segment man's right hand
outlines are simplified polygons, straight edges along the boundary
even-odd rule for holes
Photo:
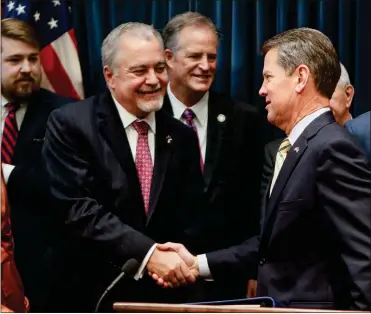
[[[168,287],[175,287],[195,282],[195,277],[181,257],[173,250],[160,249],[158,244],[156,248],[152,254],[147,264],[147,269],[150,274],[156,274],[158,279],[162,279],[160,281],[156,280],[161,286]],[[168,284],[161,284],[165,282]]]
[[[182,244],[176,243],[168,242],[164,244],[157,244],[157,249],[166,252],[175,252],[179,255],[191,272],[193,278],[197,278],[199,275],[199,270],[197,257],[192,255]],[[158,273],[148,270],[151,277],[160,285],[164,287],[173,287],[173,281],[167,280]],[[179,284],[192,283],[189,281],[183,281]]]

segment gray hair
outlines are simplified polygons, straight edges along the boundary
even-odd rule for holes
[[[102,62],[103,67],[107,66],[115,71],[115,62],[117,49],[117,45],[120,39],[123,34],[128,34],[136,36],[140,39],[149,40],[153,38],[153,37],[157,38],[162,48],[164,47],[162,38],[160,34],[152,25],[148,25],[143,23],[133,22],[129,22],[120,25],[111,31],[103,41],[101,50]]]
[[[264,43],[262,49],[264,57],[268,51],[275,48],[279,51],[277,60],[278,64],[284,68],[287,75],[291,75],[300,64],[305,64],[310,70],[318,92],[330,99],[335,89],[340,76],[340,65],[336,51],[328,37],[321,32],[317,30],[309,28],[299,28],[288,30],[273,37]]]
[[[217,39],[219,39],[219,33],[215,25],[211,19],[205,16],[204,16],[197,12],[189,12],[191,11],[180,14],[177,15],[170,20],[164,28],[162,32],[163,37],[165,46],[165,48],[170,49],[174,53],[179,49],[178,44],[178,36],[181,30],[186,27],[191,26],[208,26],[214,33]]]
[[[349,75],[345,67],[341,62],[340,64],[341,70],[341,74],[338,82],[337,85],[338,86],[342,88],[345,88],[346,86],[351,84],[350,80]]]

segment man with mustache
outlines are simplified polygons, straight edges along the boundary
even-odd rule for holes
[[[308,28],[297,28],[281,33],[269,39],[263,44],[262,51],[264,56],[263,81],[259,94],[265,98],[268,121],[283,130],[287,136],[282,142],[277,153],[274,174],[263,200],[260,236],[251,238],[239,245],[197,256],[188,253],[184,246],[177,244],[168,244],[158,248],[177,251],[191,268],[194,275],[219,280],[224,277],[237,277],[251,269],[257,269],[257,296],[271,296],[283,307],[371,310],[371,243],[370,169],[366,155],[345,128],[337,124],[330,107],[330,100],[340,76],[340,66],[336,52],[330,40],[320,31]],[[154,274],[159,284],[165,284],[164,279]]]
[[[72,100],[57,95],[40,87],[41,77],[40,52],[40,46],[33,29],[23,21],[15,19],[3,19],[1,23],[1,91],[2,95],[1,104],[1,161],[11,209],[11,219],[16,250],[15,259],[21,276],[23,280],[26,294],[30,300],[32,311],[39,311],[38,303],[42,293],[40,284],[43,278],[44,268],[40,265],[52,238],[52,215],[48,202],[47,184],[42,165],[41,152],[48,117],[51,111]]]
[[[177,253],[159,251],[155,244],[175,240],[188,245],[191,251],[196,252],[199,244],[198,223],[205,207],[202,177],[199,161],[197,137],[194,132],[160,110],[168,81],[161,35],[151,26],[140,23],[126,23],[115,28],[104,40],[102,46],[102,63],[104,76],[108,87],[106,92],[56,110],[52,113],[48,124],[43,156],[50,179],[50,188],[55,201],[53,209],[63,215],[65,223],[65,237],[53,253],[54,278],[51,283],[47,309],[51,311],[91,312],[101,295],[113,279],[120,273],[122,265],[132,257],[141,264],[134,279],[124,279],[108,297],[102,308],[111,311],[113,301],[127,300],[146,302],[184,302],[190,300],[187,288],[172,290],[162,289],[147,275],[147,271],[158,272],[165,276],[175,276],[181,282],[194,281],[194,277]]]
[[[254,107],[234,100],[227,96],[210,90],[216,74],[219,34],[212,20],[196,12],[186,12],[173,17],[164,28],[163,33],[166,61],[169,74],[169,83],[164,102],[164,110],[187,125],[197,133],[200,151],[200,164],[205,184],[205,192],[210,203],[210,210],[205,218],[206,229],[204,236],[208,238],[208,249],[216,249],[236,244],[248,237],[257,234],[259,229],[259,191],[261,164],[263,145],[260,130],[263,123]],[[247,278],[241,278],[238,282],[234,279],[233,283],[207,283],[207,299],[219,299],[245,297]]]

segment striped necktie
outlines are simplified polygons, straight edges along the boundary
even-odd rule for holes
[[[279,173],[282,167],[285,160],[287,154],[291,147],[291,145],[289,141],[289,138],[285,138],[281,144],[280,144],[276,157],[274,172],[274,173],[270,188],[270,194],[272,193],[273,187],[277,179]]]
[[[16,119],[16,112],[19,108],[19,104],[9,103],[7,106],[8,110],[8,114],[6,118],[5,117],[1,147],[1,157],[3,163],[12,164],[12,159],[15,149],[17,139],[18,135],[18,129]]]

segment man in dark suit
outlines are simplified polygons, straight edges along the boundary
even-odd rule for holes
[[[367,154],[367,155],[370,161],[371,160],[370,145],[370,111],[367,112],[361,115],[356,118],[345,123],[345,127],[357,140],[363,148]]]
[[[169,74],[169,82],[163,108],[169,113],[193,129],[198,136],[200,151],[200,160],[205,186],[205,192],[210,203],[210,211],[207,215],[205,224],[209,228],[204,236],[209,237],[208,249],[212,250],[240,243],[244,238],[259,234],[259,193],[260,175],[263,146],[261,135],[262,122],[256,109],[250,105],[235,101],[229,97],[209,90],[215,77],[217,60],[217,49],[219,37],[216,27],[210,19],[195,12],[186,12],[176,16],[164,27],[163,34],[166,60]],[[214,284],[208,288],[207,299],[221,299],[245,296],[247,278],[240,278],[240,284],[234,279],[233,284],[223,283],[218,286]]]
[[[132,257],[141,264],[134,279],[124,280],[109,296],[103,308],[112,311],[112,302],[122,300],[164,302],[187,302],[189,296],[183,288],[172,291],[160,288],[147,275],[147,271],[162,273],[166,277],[174,273],[179,280],[194,280],[193,276],[181,258],[175,252],[164,252],[156,249],[156,242],[175,240],[190,246],[191,250],[197,253],[198,239],[198,222],[205,207],[202,176],[199,164],[198,144],[195,133],[178,121],[160,111],[168,80],[165,64],[162,37],[152,26],[140,23],[126,23],[115,28],[104,41],[102,47],[103,70],[109,91],[54,111],[49,120],[43,154],[50,180],[51,193],[55,199],[54,210],[63,213],[65,222],[65,236],[55,251],[51,264],[54,268],[47,309],[54,311],[92,311],[101,294],[109,284],[120,272],[122,265]]]
[[[330,100],[330,107],[337,123],[342,126],[348,121],[352,119],[352,115],[350,113],[350,108],[354,94],[354,88],[350,81],[348,72],[342,63],[340,63],[341,70],[341,74],[338,82],[334,92]],[[266,144],[264,150],[264,159],[262,173],[260,194],[263,198],[266,189],[272,179],[276,155],[279,147],[284,138],[280,138]]]
[[[337,124],[329,107],[329,101],[340,75],[340,68],[336,52],[329,39],[319,31],[307,28],[300,28],[286,31],[271,38],[263,44],[264,63],[263,74],[264,80],[259,93],[266,100],[269,122],[283,130],[287,136],[280,146],[277,154],[273,179],[266,191],[262,212],[262,230],[260,236],[249,239],[240,245],[194,257],[189,254],[183,246],[175,244],[164,245],[158,248],[178,251],[192,268],[195,276],[212,277],[215,281],[226,276],[234,278],[252,268],[257,267],[257,296],[270,296],[283,306],[308,308],[371,309],[371,245],[370,171],[366,156],[343,127]],[[152,275],[161,284],[165,284],[162,278]]]
[[[25,287],[25,293],[29,297],[32,311],[39,311],[38,305],[42,292],[40,283],[43,279],[44,270],[41,264],[43,257],[47,251],[52,239],[52,223],[53,215],[48,204],[47,185],[41,159],[41,151],[44,140],[47,120],[51,111],[72,100],[64,98],[40,87],[41,76],[40,47],[33,29],[23,21],[15,19],[6,19],[1,21],[2,56],[2,74],[1,78],[2,88],[2,113],[1,117],[2,127],[1,161],[12,211],[11,220],[15,243],[15,259]]]

